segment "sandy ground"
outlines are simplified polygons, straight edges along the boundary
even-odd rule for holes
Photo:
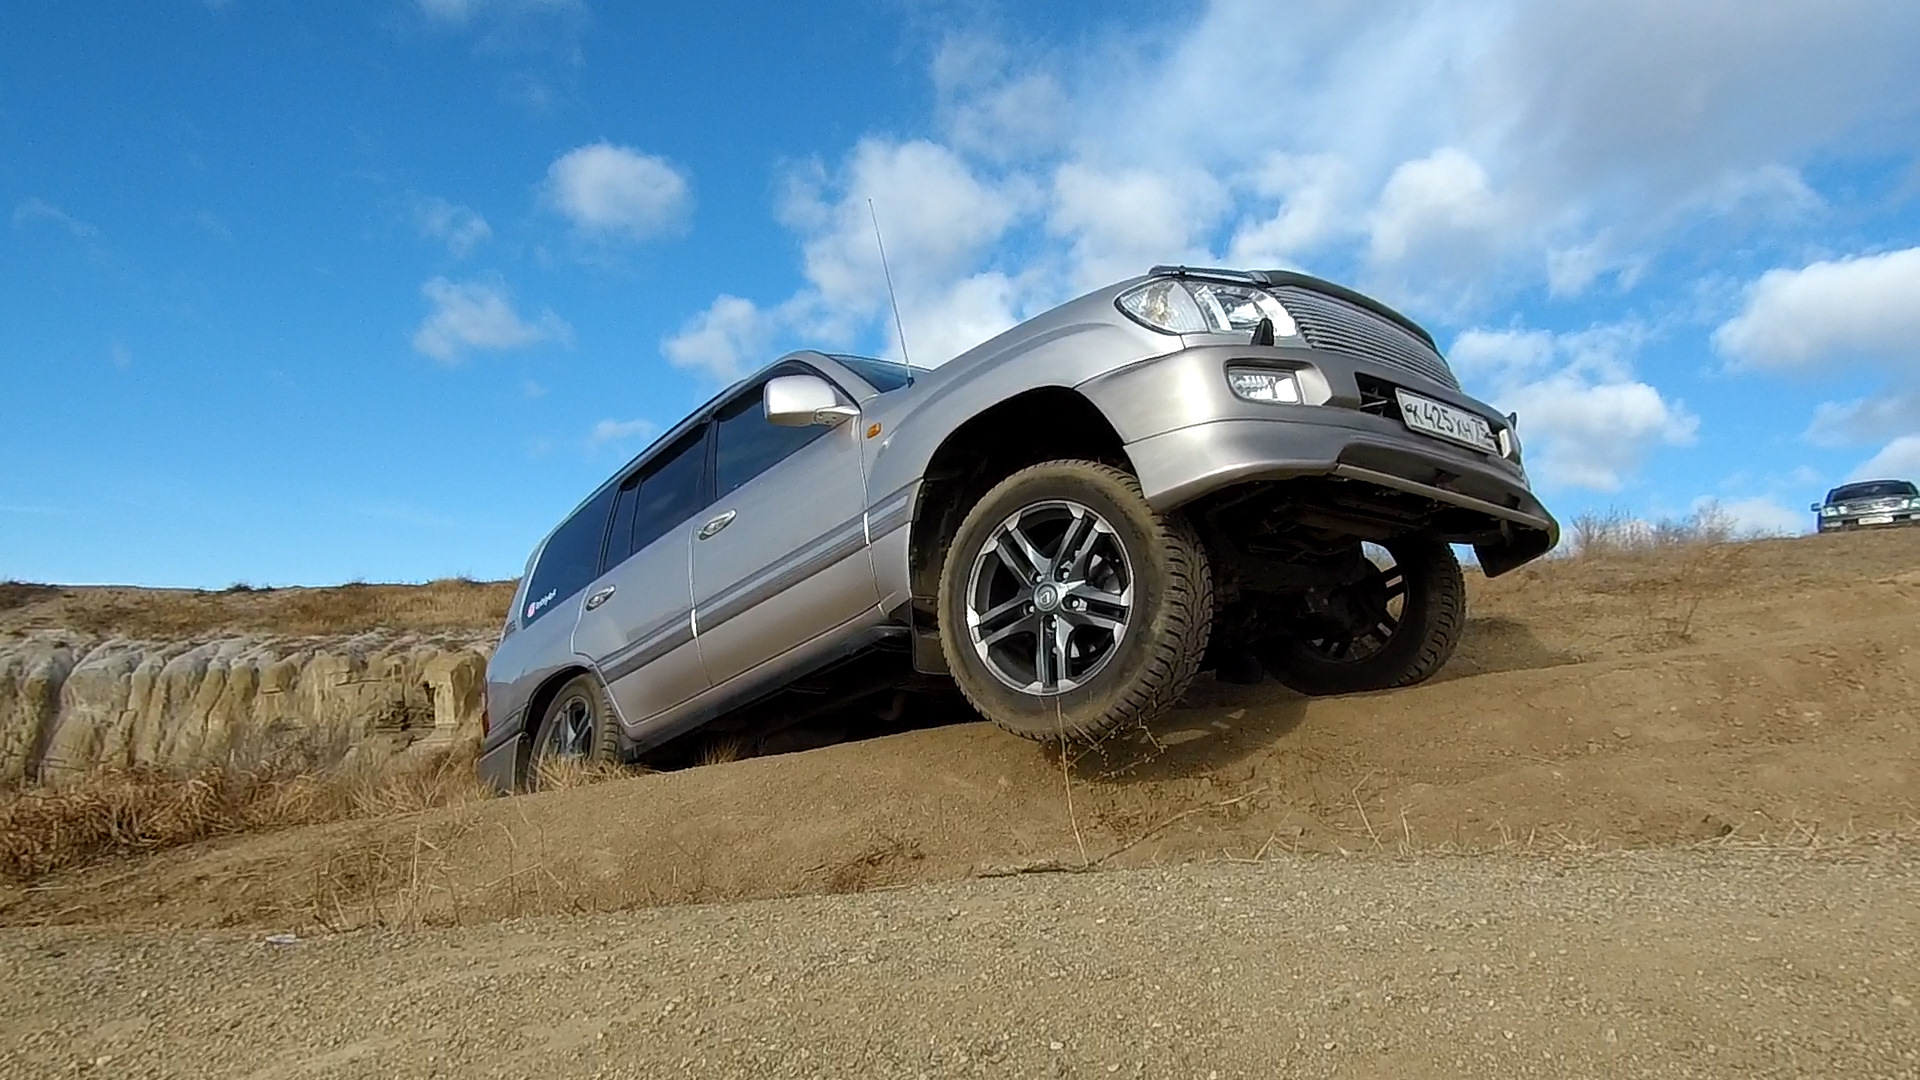
[[[37,1076],[83,1067],[107,1075],[1275,1075],[1283,1060],[1311,1075],[1917,1075],[1915,829],[1920,816],[1920,529],[1680,550],[1652,556],[1541,565],[1475,587],[1467,642],[1440,680],[1405,692],[1308,701],[1279,688],[1202,684],[1155,730],[1065,765],[981,723],[414,815],[250,836],[48,878],[1,893],[0,1069]],[[261,944],[274,931],[301,935],[295,947]]]
[[[108,932],[67,928],[13,932],[0,941],[0,1075],[26,1077],[877,1077],[968,1076],[1269,1078],[1277,1076],[1512,1077],[1751,1076],[1913,1077],[1920,1074],[1920,853],[1910,848],[1815,856],[1718,850],[1527,858],[1285,857],[1259,864],[980,880],[903,891],[674,908],[410,933],[364,932],[277,945],[238,931]]]

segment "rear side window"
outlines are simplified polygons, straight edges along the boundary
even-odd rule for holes
[[[610,487],[604,489],[560,526],[549,539],[533,572],[520,613],[527,623],[558,607],[598,576],[602,543],[616,491]]]
[[[772,424],[765,419],[762,394],[763,384],[759,384],[726,406],[718,416],[716,435],[716,498],[726,496],[788,456],[831,430],[826,426],[787,427]],[[783,371],[776,374],[793,374],[797,372]]]
[[[612,562],[636,553],[678,526],[707,504],[706,485],[706,424],[688,432],[659,454],[641,472],[634,491],[630,530],[625,538],[615,536],[609,557]],[[624,551],[617,559],[613,553]]]

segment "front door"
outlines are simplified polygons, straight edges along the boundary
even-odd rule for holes
[[[878,599],[864,527],[865,492],[859,443],[861,422],[857,417],[834,426],[775,426],[764,417],[761,380],[722,406],[714,424],[715,500],[699,520],[692,546],[694,600],[701,655],[710,681],[718,685],[878,606]],[[798,365],[774,370],[768,377],[812,372]]]
[[[601,576],[587,589],[574,637],[574,651],[590,658],[602,673],[622,719],[632,726],[685,701],[709,687],[693,635],[689,551],[696,519],[706,500],[707,426],[703,424],[676,440],[621,483],[613,510]]]

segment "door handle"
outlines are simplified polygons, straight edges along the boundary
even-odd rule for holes
[[[709,539],[727,527],[736,518],[736,511],[728,510],[706,522],[697,533],[697,538],[701,540]]]
[[[604,604],[616,591],[616,586],[610,585],[589,595],[585,602],[586,610],[593,610]]]

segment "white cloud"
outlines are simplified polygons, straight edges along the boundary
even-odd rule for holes
[[[1920,263],[1920,247],[1881,254],[1818,262],[1799,270],[1775,269],[1767,272],[1749,288],[1744,309],[1714,332],[1715,347],[1737,364],[1780,369],[1858,359],[1876,360],[1920,369]]]
[[[1901,436],[1892,440],[1871,458],[1857,466],[1849,476],[1849,480],[1888,479],[1908,479],[1920,481],[1920,432]]]
[[[683,229],[691,213],[692,200],[686,176],[663,159],[627,147],[601,142],[579,147],[561,156],[550,165],[543,193],[546,202],[586,233],[600,237],[642,240]]]
[[[38,197],[29,197],[18,202],[12,212],[11,221],[17,227],[39,219],[50,221],[64,228],[77,238],[85,239],[97,236],[99,232],[97,227],[74,217],[58,207]]]
[[[1481,266],[1499,244],[1502,227],[1501,210],[1484,166],[1459,148],[1447,147],[1396,168],[1385,184],[1371,219],[1369,259],[1374,266],[1420,273],[1455,266]]]
[[[589,443],[594,446],[629,442],[650,437],[657,433],[659,427],[651,421],[644,419],[635,419],[623,421],[604,419],[595,424],[589,433]]]
[[[444,363],[456,363],[468,349],[495,350],[513,349],[551,340],[571,344],[572,328],[549,309],[544,309],[531,321],[522,318],[514,306],[510,292],[501,284],[481,281],[455,282],[438,276],[423,284],[421,292],[432,303],[432,310],[412,335],[412,345],[420,352]]]
[[[1022,74],[1009,73],[1010,50],[980,35],[951,35],[942,42],[931,65],[941,124],[953,147],[1000,161],[1033,154],[1054,146],[1067,133],[1072,104],[1052,71],[1037,70]]]
[[[1813,419],[1806,433],[1808,440],[1818,445],[1834,447],[1872,443],[1897,435],[1920,430],[1920,393],[1889,391],[1880,395],[1843,403],[1825,402],[1817,406]]]
[[[478,245],[491,237],[492,231],[484,217],[469,208],[438,197],[428,197],[416,201],[414,208],[414,223],[423,236],[443,242],[453,258],[464,258]]]
[[[1483,378],[1494,389],[1489,399],[1497,408],[1516,412],[1529,473],[1544,487],[1573,487],[1608,492],[1618,491],[1656,448],[1691,444],[1699,422],[1681,403],[1669,400],[1655,387],[1635,377],[1630,360],[1646,335],[1631,325],[1602,327],[1566,335],[1524,330],[1472,330],[1460,335],[1449,354],[1461,374]]]
[[[731,382],[770,359],[766,354],[775,326],[775,318],[748,300],[723,294],[715,300],[708,310],[688,321],[677,334],[662,343],[661,350],[675,366],[702,371],[721,382]]]
[[[1235,267],[1275,269],[1295,265],[1299,258],[1334,239],[1363,230],[1364,208],[1355,202],[1355,182],[1350,164],[1332,154],[1296,155],[1272,153],[1256,167],[1248,184],[1256,197],[1257,208],[1238,225],[1229,244],[1227,262]]]
[[[454,25],[464,25],[480,13],[493,12],[506,14],[528,12],[576,10],[581,6],[580,0],[416,0],[417,8],[431,20]]]
[[[1047,225],[1051,233],[1069,239],[1074,283],[1084,289],[1143,273],[1154,263],[1210,263],[1215,261],[1203,239],[1229,206],[1224,187],[1206,172],[1192,169],[1161,171],[1135,167],[1109,169],[1072,161],[1056,171]]]
[[[1711,514],[1724,520],[1737,535],[1754,537],[1761,536],[1794,535],[1807,531],[1809,516],[1803,511],[1791,508],[1770,497],[1757,496],[1743,499],[1725,500],[1703,497],[1694,501],[1692,508],[1695,514]]]
[[[870,137],[796,179],[778,212],[801,246],[806,285],[789,297],[754,297],[775,341],[789,334],[809,344],[873,348],[893,337],[864,200],[874,197],[893,262],[907,338],[916,360],[932,363],[972,333],[1165,260],[1303,268],[1359,284],[1417,315],[1470,325],[1510,298],[1635,289],[1669,257],[1713,242],[1763,250],[1832,211],[1806,178],[1827,175],[1838,153],[1909,163],[1920,140],[1920,83],[1906,74],[1920,46],[1920,5],[1853,0],[1778,0],[1759,10],[1735,0],[1566,0],[1393,0],[1362,7],[1260,0],[1202,0],[1180,18],[1131,33],[1102,28],[1061,46],[962,32],[940,40],[929,70],[938,140]],[[1638,377],[1586,374],[1574,381],[1590,403],[1637,416],[1653,446],[1690,437],[1692,417]],[[1601,466],[1589,482],[1620,483],[1623,471]],[[1780,71],[1819,71],[1819,79],[1781,79]]]

